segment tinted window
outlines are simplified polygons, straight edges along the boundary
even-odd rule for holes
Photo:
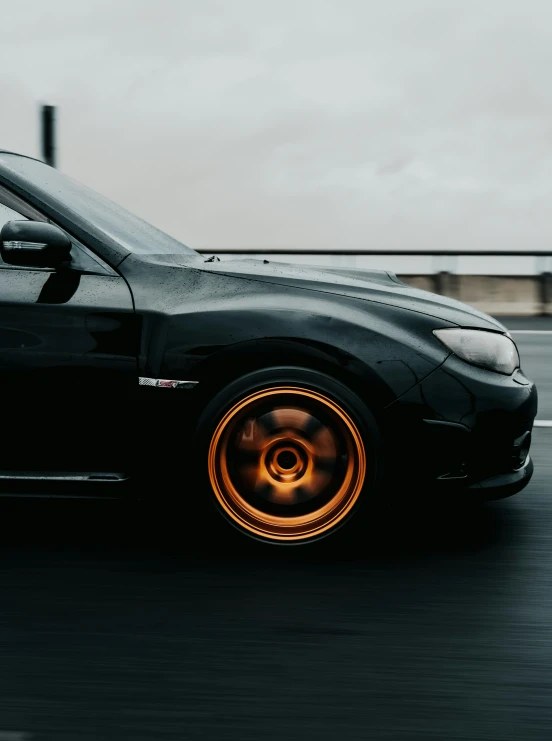
[[[197,256],[196,252],[102,195],[64,174],[38,161],[16,155],[1,153],[0,162],[10,168],[34,188],[47,193],[72,212],[118,243],[128,251],[140,254],[165,254]]]

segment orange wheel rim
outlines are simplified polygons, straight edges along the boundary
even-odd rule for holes
[[[363,442],[354,421],[336,402],[313,390],[287,386],[278,386],[253,393],[235,404],[223,417],[212,436],[208,456],[209,479],[219,504],[232,521],[254,536],[276,541],[293,542],[316,538],[331,531],[348,516],[359,497],[366,477],[366,456]]]

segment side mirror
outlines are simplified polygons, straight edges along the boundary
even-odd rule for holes
[[[2,258],[6,264],[33,267],[42,267],[57,268],[64,262],[70,260],[71,242],[67,235],[57,227],[49,223],[13,220],[6,223],[0,231],[0,251]]]

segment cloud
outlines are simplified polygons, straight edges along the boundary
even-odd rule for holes
[[[393,247],[548,248],[552,234],[549,221],[552,101],[547,77],[552,64],[552,7],[546,0],[521,3],[514,0],[390,0],[385,4],[359,0],[281,0],[276,4],[251,0],[96,1],[85,5],[67,0],[0,2],[4,26],[0,45],[1,145],[37,154],[39,100],[59,105],[59,166],[195,247]]]

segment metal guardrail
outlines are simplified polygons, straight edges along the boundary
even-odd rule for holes
[[[426,275],[431,276],[433,291],[438,294],[457,297],[458,289],[457,283],[461,276],[456,273],[455,259],[459,257],[502,257],[515,257],[532,258],[536,261],[533,279],[536,283],[536,291],[540,308],[540,314],[548,315],[552,306],[552,250],[477,250],[385,250],[379,249],[347,250],[272,248],[262,248],[255,250],[248,250],[233,248],[222,248],[217,250],[198,250],[202,254],[211,256],[238,255],[244,257],[293,256],[326,256],[334,259],[377,256],[399,257],[434,257],[433,270],[416,273],[409,271],[396,271],[402,276]],[[509,274],[510,278],[527,278],[527,275]]]
[[[524,257],[552,257],[552,250],[546,251],[506,250],[501,251],[491,250],[460,250],[340,250],[300,249],[283,248],[279,249],[273,248],[264,248],[252,250],[248,250],[233,248],[221,248],[223,249],[196,250],[202,254],[215,254],[242,255],[246,254],[265,255],[305,255],[348,256],[408,256],[412,257],[423,256],[445,256],[454,257],[459,256],[486,257],[490,256],[503,257],[515,256]]]
[[[360,249],[351,250],[311,249],[290,248],[281,248],[240,249],[236,248],[205,249],[197,250],[202,254],[220,256],[264,257],[273,256],[290,256],[301,257],[314,256],[331,258],[333,262],[348,258],[367,257],[405,257],[409,258],[428,257],[434,258],[432,262],[432,269],[419,273],[428,275],[445,274],[453,274],[457,272],[457,258],[461,257],[480,258],[533,258],[535,262],[532,274],[537,276],[542,275],[549,276],[552,272],[552,249],[548,250],[448,250],[444,249],[420,250]],[[406,274],[413,274],[409,270]]]

